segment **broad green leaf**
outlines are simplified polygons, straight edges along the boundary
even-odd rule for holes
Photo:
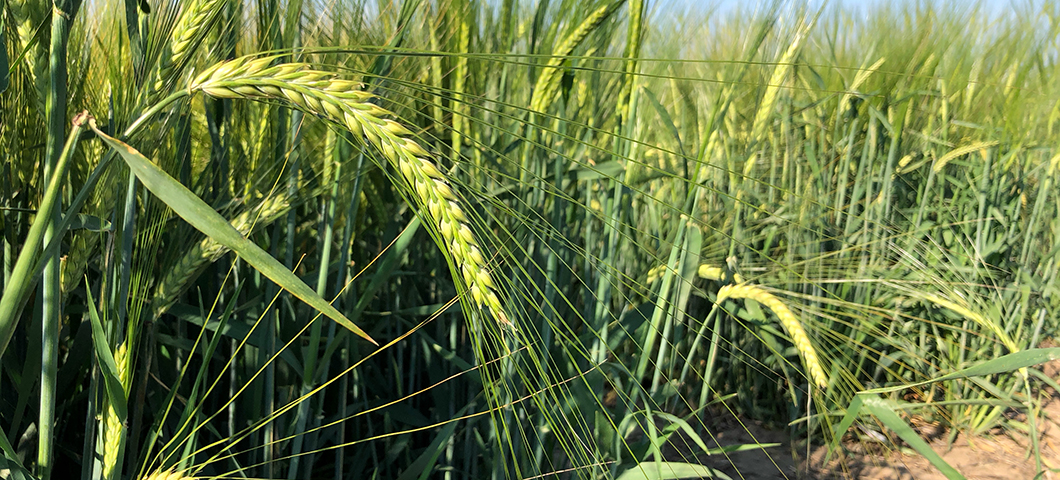
[[[198,230],[230,249],[261,273],[284,289],[349,330],[376,345],[375,341],[278,261],[244,236],[210,206],[132,147],[100,131],[92,119],[90,126],[103,141],[118,153],[145,187],[166,204],[179,216]]]
[[[646,428],[645,437],[648,441],[648,452],[646,456],[642,457],[637,457],[646,460],[649,458],[653,458],[658,461],[663,459],[662,446],[668,441],[669,435],[660,435],[657,429],[655,420],[650,409],[645,411],[645,420],[643,424]]]
[[[190,406],[199,402],[198,392],[202,385],[208,385],[208,362],[202,362],[198,372],[190,394],[188,394],[185,400]],[[216,326],[216,331],[224,331],[236,307],[236,302],[228,302]],[[213,358],[220,342],[224,335],[215,333],[209,342],[205,350],[202,354],[202,358],[206,359]],[[242,289],[243,284],[237,284],[232,298],[239,298],[239,293]],[[241,346],[247,343],[250,335],[248,334],[239,339]]]
[[[718,470],[706,466],[681,462],[645,462],[637,465],[627,470],[617,477],[617,480],[663,480],[693,478],[717,478],[725,480],[731,480],[730,477]]]
[[[672,136],[679,149],[681,155],[686,156],[680,134],[670,114],[650,89],[642,88],[642,92],[646,94],[650,104],[653,106],[662,122],[662,125],[666,127],[667,132]]]
[[[868,401],[884,401],[869,395],[894,392],[943,381],[1011,372],[1017,370],[1060,358],[1060,347],[1053,348],[1024,350],[993,359],[956,372],[922,382],[865,390],[855,396],[842,419],[833,430],[833,436],[838,439],[849,429],[853,422],[860,415],[862,406],[868,407]],[[886,410],[893,414],[895,410],[894,405],[888,404]],[[897,429],[885,422],[887,426],[901,435]],[[900,418],[895,415],[899,422],[907,428],[909,428]],[[876,412],[871,412],[883,421]],[[906,439],[907,443],[914,444]]]
[[[118,418],[123,421],[127,418],[127,400],[124,388],[121,384],[118,367],[108,342],[89,287],[86,280],[87,305],[92,331],[92,339],[99,366],[103,377],[108,399]]]
[[[649,319],[649,315],[654,311],[654,304],[650,302],[644,302],[634,307],[625,309],[621,314],[618,326],[613,333],[608,339],[608,347],[611,351],[617,349],[623,342],[631,339],[631,335],[635,338],[642,338]]]
[[[576,163],[571,165],[570,173],[574,174],[575,178],[579,181],[594,180],[602,178],[607,179],[619,176],[625,169],[624,165],[617,161],[609,161],[594,165]]]
[[[624,165],[617,161],[608,161],[598,164],[585,164],[574,162],[564,174],[568,178],[562,181],[563,188],[569,188],[569,181],[584,182],[589,180],[610,179],[621,176],[625,169]],[[487,197],[496,197],[517,190],[521,186],[513,182],[498,186],[490,190]],[[548,183],[555,183],[555,174],[550,173],[542,176],[542,181]],[[666,176],[666,172],[660,173],[653,171],[651,173],[656,173],[660,176]]]
[[[1048,385],[1056,391],[1060,391],[1060,383],[1050,377],[1044,373],[1035,369],[1029,371],[1031,375],[1035,376]]]
[[[0,455],[0,472],[4,472],[6,480],[33,480],[33,478],[29,472],[19,463],[17,458],[14,454],[8,455]]]
[[[465,371],[471,371],[474,367],[472,363],[462,358],[455,352],[448,349],[432,339],[428,338],[427,346],[442,359],[453,363],[458,370]],[[470,382],[481,385],[482,377],[478,375],[470,375],[466,377]]]
[[[748,443],[746,444],[741,444],[727,445],[714,448],[708,451],[709,454],[720,455],[731,453],[755,450],[759,450],[778,447],[783,445],[780,443]]]
[[[376,292],[388,282],[405,257],[405,253],[422,225],[420,217],[415,216],[387,250],[387,254],[380,263],[375,274],[371,278],[367,286],[360,291],[358,301],[353,310],[353,315],[355,319],[362,313],[374,296]]]
[[[199,410],[201,403],[200,392],[204,387],[208,390],[209,381],[207,379],[208,361],[201,362],[190,392],[185,396],[184,401],[187,407],[182,410],[178,425],[182,426],[176,435],[179,439],[190,435],[198,426],[198,418],[192,418]],[[236,306],[236,302],[229,302],[217,323],[216,331],[224,331]],[[214,353],[224,335],[216,332],[203,353],[202,358],[206,359],[213,358]],[[200,349],[201,335],[188,350],[193,352]],[[242,287],[237,285],[233,298],[237,298]],[[248,342],[249,334],[241,339],[241,343]],[[179,376],[182,380],[187,370],[183,370]],[[209,313],[204,312],[200,317],[209,317]],[[167,404],[172,399],[167,398]],[[188,442],[189,445],[195,442]],[[296,372],[301,370],[296,368]]]
[[[904,420],[899,417],[888,401],[876,397],[866,396],[863,400],[865,409],[896,434],[933,465],[950,480],[963,480],[966,478],[941,458]]]
[[[374,299],[377,292],[397,273],[397,269],[403,264],[403,260],[408,257],[405,254],[416,234],[422,226],[420,216],[415,216],[386,251],[385,256],[379,264],[368,285],[359,291],[358,300],[352,309],[348,310],[355,321],[360,319],[370,301]],[[344,335],[340,334],[335,340],[330,342],[322,358],[331,358],[335,350],[343,344]]]
[[[392,311],[396,315],[419,316],[426,316],[439,315],[447,313],[456,313],[459,309],[459,302],[447,302],[443,303],[439,303],[415,306]]]
[[[265,329],[255,329],[253,324],[257,317],[248,317],[245,312],[233,316],[232,320],[223,323],[224,316],[205,318],[200,309],[194,308],[187,305],[177,303],[167,312],[171,315],[189,323],[206,329],[238,342],[245,342],[252,347],[264,349],[267,345]],[[301,371],[300,367],[294,369],[293,365],[299,365],[298,359],[290,349],[284,349],[277,353],[280,359],[291,365],[296,374]],[[156,334],[159,341],[176,345],[177,339],[166,334]],[[180,348],[190,350],[192,346],[190,340],[188,345],[181,345]]]
[[[688,301],[691,293],[692,287],[697,277],[700,263],[700,255],[703,245],[703,237],[701,229],[690,225],[686,233],[685,238],[684,252],[682,253],[683,261],[680,273],[680,282],[676,287],[675,297],[676,301],[677,312],[688,312]]]
[[[971,377],[992,375],[1000,373],[1005,373],[1036,365],[1060,358],[1060,347],[1053,348],[1031,349],[1008,354],[998,358],[992,359],[962,370],[926,381],[910,384],[866,390],[858,393],[869,394],[887,393],[944,381]]]
[[[2,427],[0,427],[0,451],[6,459],[21,468],[22,466],[15,451],[7,437]]]
[[[854,421],[858,417],[863,404],[863,397],[860,395],[855,395],[847,409],[843,417],[832,432],[833,441],[829,443],[829,450],[825,461],[829,460],[835,448],[839,443],[844,433],[850,428]]]

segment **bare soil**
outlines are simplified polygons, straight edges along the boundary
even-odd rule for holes
[[[763,443],[780,443],[777,447],[711,456],[693,453],[701,450],[685,439],[673,439],[667,456],[670,461],[696,462],[719,470],[734,479],[753,480],[778,479],[830,480],[945,480],[944,476],[927,461],[910,449],[853,441],[845,443],[842,454],[834,454],[826,463],[827,448],[813,445],[807,453],[806,441],[797,441],[794,446],[785,433],[767,429],[751,421],[729,420],[712,425],[713,438],[704,438],[709,447]],[[1051,391],[1042,408],[1039,439],[1043,463],[1039,472],[1031,454],[1030,441],[1025,433],[999,431],[989,435],[974,437],[959,434],[951,444],[947,444],[949,432],[922,427],[920,431],[941,457],[969,480],[1060,480],[1060,395]],[[1060,362],[1050,362],[1042,370],[1053,378],[1060,378]]]
[[[730,426],[713,431],[714,439],[704,439],[710,447],[764,443],[780,443],[777,447],[718,455],[692,455],[697,449],[691,444],[677,446],[682,440],[672,442],[668,458],[672,461],[696,462],[719,470],[733,479],[753,480],[780,479],[825,480],[946,480],[928,461],[911,450],[896,449],[894,445],[877,448],[853,441],[844,445],[844,452],[834,454],[826,464],[827,447],[811,446],[807,462],[805,442],[797,442],[794,448],[785,433],[767,429],[752,422],[732,421]],[[1040,477],[1030,452],[1029,438],[1020,434],[996,434],[972,438],[961,435],[949,446],[944,435],[930,442],[931,446],[948,463],[970,480],[1060,480],[1060,429],[1060,401],[1054,398],[1043,409],[1040,442],[1043,463]]]
[[[986,436],[974,437],[958,435],[954,442],[948,446],[945,438],[934,439],[930,445],[948,463],[970,480],[1060,479],[1060,475],[1048,471],[1060,467],[1060,403],[1053,399],[1043,410],[1044,422],[1041,426],[1040,447],[1042,453],[1043,473],[1039,478],[1027,436],[1019,434],[1007,435],[1003,433]],[[926,460],[914,452],[905,453],[894,450],[877,453],[865,452],[856,444],[848,445],[846,459],[824,463],[825,449],[819,448],[813,451],[808,462],[800,464],[802,472],[809,472],[803,477],[823,480],[870,479],[923,480],[945,480],[944,476]]]

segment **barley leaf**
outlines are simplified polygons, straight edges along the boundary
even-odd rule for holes
[[[347,309],[354,321],[359,320],[371,301],[376,298],[376,293],[392,279],[402,265],[406,252],[422,226],[419,216],[413,218],[405,228],[394,241],[391,247],[387,249],[386,255],[379,263],[374,275],[370,279],[366,287],[359,292],[359,297],[356,304],[351,309]],[[338,341],[332,341],[324,352],[323,358],[330,358],[344,342]],[[344,337],[335,337],[340,339]]]
[[[13,453],[9,455],[0,455],[0,471],[4,471],[7,476],[4,478],[11,480],[33,480],[33,478],[27,470],[20,464],[18,462],[17,456]]]
[[[99,217],[83,214],[76,214],[69,221],[69,230],[86,230],[94,232],[102,232],[111,231],[113,227],[110,222]],[[60,230],[61,232],[66,230]]]
[[[682,155],[687,155],[684,148],[679,131],[671,116],[664,105],[660,102],[655,94],[649,89],[642,90],[646,95],[646,97],[659,116],[663,126],[665,126],[668,134],[672,136]]]
[[[380,263],[376,275],[372,276],[368,284],[360,294],[358,301],[353,309],[355,318],[360,316],[373,298],[376,292],[385,285],[400,266],[404,255],[422,225],[420,217],[414,217],[394,242],[387,255]]]
[[[863,399],[864,408],[888,428],[895,432],[898,436],[924,457],[944,475],[948,480],[965,480],[964,476],[946,462],[896,413],[891,402],[877,397],[867,396]]]
[[[922,382],[891,387],[886,387],[862,391],[861,394],[874,394],[885,393],[912,388],[938,382],[980,376],[984,376],[1010,372],[1036,365],[1060,358],[1060,347],[1051,348],[1031,349],[1008,354],[1001,357],[986,361],[965,369]]]
[[[201,232],[235,252],[250,265],[281,287],[349,330],[376,345],[374,340],[315,292],[293,273],[285,268],[282,264],[243,235],[210,206],[132,147],[100,131],[93,120],[89,125],[104,142],[118,153],[145,187],[171,208],[175,213]]]
[[[21,463],[13,447],[7,437],[2,427],[0,427],[0,450],[3,454],[0,458],[6,458],[14,464],[20,467],[22,467]]]
[[[86,284],[87,305],[92,331],[92,337],[94,348],[103,378],[109,402],[119,419],[123,420],[127,418],[127,401],[124,388],[121,384],[118,367],[106,338],[91,292],[91,288],[87,284],[87,277]]]
[[[842,438],[843,434],[849,429],[855,420],[860,414],[861,409],[863,405],[864,397],[860,395],[855,395],[846,409],[844,416],[835,427],[832,433],[834,438],[838,439]],[[830,458],[838,442],[834,442],[829,445],[828,453],[826,459]]]

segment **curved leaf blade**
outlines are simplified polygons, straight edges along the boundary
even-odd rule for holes
[[[934,466],[949,480],[965,480],[964,476],[950,465],[923,440],[896,412],[889,402],[878,397],[865,396],[863,400],[863,407],[888,428],[893,431],[903,440]]]
[[[93,346],[95,351],[109,401],[119,420],[123,422],[127,419],[127,401],[125,391],[120,379],[118,366],[109,345],[91,293],[91,288],[87,284],[86,277],[86,287],[87,305],[92,331]]]
[[[888,393],[944,381],[1012,372],[1060,358],[1060,346],[1050,348],[1042,348],[1030,349],[1004,355],[943,376],[920,382],[889,387],[884,387],[860,391],[859,394],[871,394]]]
[[[165,203],[179,216],[198,230],[230,249],[253,267],[282,288],[349,330],[377,346],[375,341],[278,261],[239,232],[223,217],[196,195],[132,147],[100,131],[93,120],[88,125],[109,146],[117,152],[144,186]]]

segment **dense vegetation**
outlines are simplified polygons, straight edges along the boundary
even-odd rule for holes
[[[1000,18],[974,6],[919,3],[861,14],[780,4],[714,14],[638,0],[252,1],[217,0],[100,2],[5,0],[0,61],[0,137],[4,296],[0,302],[0,466],[13,478],[141,479],[145,477],[364,478],[664,478],[666,472],[735,475],[710,437],[723,419],[755,419],[817,444],[836,445],[869,432],[894,433],[928,456],[906,424],[933,424],[976,435],[1001,426],[1034,436],[1041,390],[1056,383],[1028,366],[1058,355],[1040,347],[1057,333],[1060,172],[1060,4],[1030,3]]]

